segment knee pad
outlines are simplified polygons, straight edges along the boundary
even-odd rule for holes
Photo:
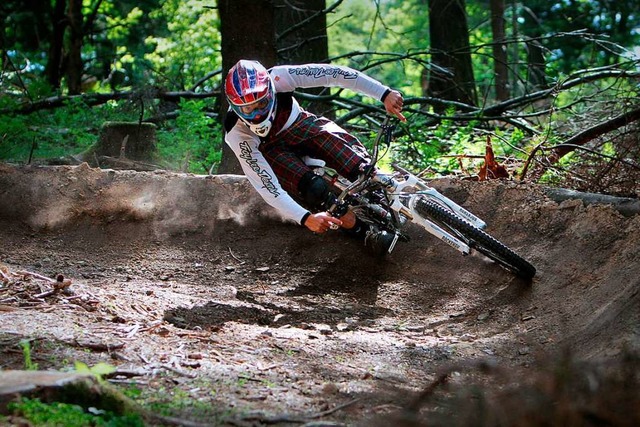
[[[325,180],[312,172],[309,172],[304,175],[299,184],[299,192],[305,204],[307,204],[309,208],[320,211],[328,209],[335,201],[336,197],[330,190],[329,186]]]

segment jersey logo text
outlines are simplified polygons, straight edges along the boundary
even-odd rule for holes
[[[341,76],[345,79],[356,79],[359,75],[354,71],[349,71],[336,67],[332,67],[329,66],[325,67],[305,67],[293,68],[289,69],[289,74],[304,75],[309,76],[315,78],[321,78],[326,76],[330,76],[334,78]]]
[[[240,156],[259,177],[262,181],[264,188],[276,198],[280,195],[276,186],[273,181],[273,178],[269,172],[265,170],[260,168],[256,159],[251,156],[252,151],[247,141],[242,141],[240,144],[241,153]]]

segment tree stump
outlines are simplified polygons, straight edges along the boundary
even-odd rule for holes
[[[156,126],[151,123],[105,122],[101,128],[98,141],[90,148],[81,155],[81,161],[87,162],[94,167],[105,167],[122,168],[117,165],[127,165],[127,169],[153,169],[152,164],[156,158]],[[139,163],[140,168],[134,166]]]

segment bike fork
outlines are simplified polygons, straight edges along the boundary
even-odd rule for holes
[[[471,248],[465,243],[452,235],[434,223],[424,218],[419,214],[413,210],[413,222],[423,227],[427,231],[464,255],[469,255],[471,252]]]
[[[446,197],[433,188],[429,187],[428,188],[419,192],[421,194],[428,198],[433,199],[440,204],[454,212],[464,219],[466,220],[476,227],[482,230],[486,229],[487,225],[483,220]]]
[[[401,192],[408,187],[415,187],[419,191],[415,194],[420,194],[430,199],[434,200],[442,206],[454,212],[467,221],[479,229],[484,230],[488,225],[481,219],[472,213],[457,204],[445,196],[440,193],[435,189],[425,184],[412,174],[405,175],[406,181],[397,182],[396,187],[393,191]]]

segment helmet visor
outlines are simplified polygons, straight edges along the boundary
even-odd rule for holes
[[[268,95],[261,99],[252,103],[241,105],[235,105],[231,104],[232,109],[243,119],[248,122],[256,124],[263,122],[267,118],[271,111],[273,103],[273,98]]]

